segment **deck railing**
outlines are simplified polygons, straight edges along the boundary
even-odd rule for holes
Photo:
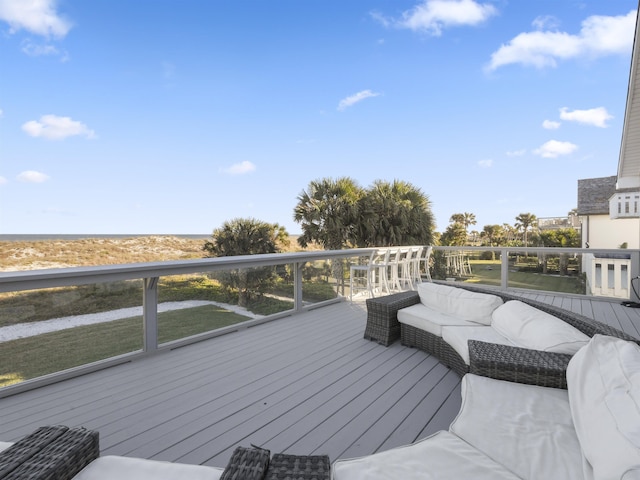
[[[3,342],[0,335],[0,387],[0,397],[5,396],[146,356],[277,319],[348,298],[347,291],[349,268],[330,269],[333,274],[341,273],[340,281],[333,279],[331,283],[335,295],[326,300],[305,300],[304,267],[318,262],[351,263],[369,257],[373,249],[350,249],[344,250],[255,255],[92,267],[81,267],[0,273],[0,321],[0,325],[19,323],[16,319],[23,317],[35,326],[50,318],[46,310],[72,301],[81,295],[76,290],[85,287],[96,288],[96,300],[105,295],[114,295],[116,304],[130,284],[135,284],[141,310],[140,318],[124,320],[122,324],[111,322],[102,330],[95,328],[74,335],[75,327],[51,340],[43,335],[37,336],[26,346],[28,338]],[[572,285],[570,289],[550,290],[567,294],[598,295],[639,300],[634,294],[632,280],[640,278],[640,250],[608,250],[506,247],[434,247],[431,264],[432,278],[482,283],[504,289],[548,289],[550,279],[558,278],[558,285]],[[291,273],[292,282],[288,305],[274,313],[251,319],[240,317],[226,326],[208,326],[205,319],[203,328],[194,334],[191,330],[162,339],[163,321],[159,312],[160,287],[167,278],[195,275],[210,276],[236,269],[243,270],[285,265]],[[80,359],[70,368],[60,367],[44,374],[15,374],[23,366],[19,363],[52,356],[73,356],[96,350],[96,358]],[[122,353],[100,352],[105,342],[122,346]],[[36,307],[35,292],[43,292],[48,301]],[[173,321],[181,328],[186,316],[193,317],[191,312]],[[15,381],[5,381],[13,374],[19,375]]]
[[[43,309],[55,310],[60,304],[76,301],[81,295],[77,289],[89,287],[89,295],[95,290],[95,304],[106,296],[114,296],[117,304],[120,295],[124,303],[126,294],[132,290],[136,296],[141,289],[141,318],[122,320],[125,324],[109,322],[108,330],[99,330],[94,327],[80,335],[80,329],[74,328],[55,333],[55,340],[41,335],[25,346],[30,339],[19,339],[3,342],[0,334],[0,387],[1,397],[156,353],[253,326],[341,300],[340,287],[335,284],[333,299],[308,301],[304,299],[303,270],[306,265],[318,262],[334,261],[369,255],[371,249],[347,250],[254,255],[91,267],[80,267],[12,272],[0,272],[0,321],[0,325],[14,326],[17,317],[25,317],[21,327],[31,328],[45,324],[51,317],[41,313]],[[202,332],[181,334],[183,325],[176,326],[177,333],[167,341],[159,338],[162,328],[159,311],[159,286],[163,279],[194,275],[205,277],[231,271],[245,271],[262,267],[281,267],[286,266],[292,277],[290,293],[285,293],[285,306],[274,313],[251,319],[244,317],[230,321],[228,326],[204,325]],[[25,363],[48,356],[60,358],[62,366],[75,361],[72,357],[81,357],[72,368],[60,367],[63,371],[54,370],[46,375],[17,373],[25,370]],[[122,353],[114,355],[112,349],[95,355],[99,358],[94,361],[87,351],[102,352],[105,342],[115,345]],[[81,304],[89,312],[105,312],[99,306],[87,304]]]
[[[434,248],[436,277],[483,283],[505,289],[545,290],[568,295],[575,294],[605,298],[627,299],[639,302],[637,294],[633,289],[640,290],[640,250],[624,249],[594,249],[538,247],[453,247],[438,246]],[[499,270],[490,275],[482,269]],[[549,280],[556,278],[555,283]]]

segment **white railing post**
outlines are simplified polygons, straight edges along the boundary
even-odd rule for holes
[[[507,249],[500,249],[501,261],[501,289],[506,290],[508,287],[509,259],[509,253]]]
[[[294,278],[294,311],[301,311],[303,304],[302,279],[303,281],[302,269],[304,265],[304,262],[296,262],[293,264]]]
[[[143,299],[143,313],[144,335],[144,340],[143,349],[145,353],[154,353],[158,348],[158,277],[144,278]]]

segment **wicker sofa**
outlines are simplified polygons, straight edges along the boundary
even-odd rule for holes
[[[425,283],[418,285],[418,291],[405,292],[367,300],[368,319],[364,337],[387,344],[400,337],[403,345],[419,348],[434,355],[461,376],[469,372],[498,379],[543,386],[566,388],[566,368],[574,352],[596,333],[632,341],[636,339],[614,328],[584,316],[547,304],[502,291],[460,284]],[[495,317],[507,328],[518,330],[515,334],[526,337],[516,341],[491,328],[499,323]],[[511,327],[513,318],[527,318],[532,321],[515,327]],[[533,332],[544,341],[527,341],[528,332]],[[543,323],[541,328],[531,329],[539,321]],[[550,332],[558,326],[560,331]],[[555,347],[545,349],[546,344]]]
[[[287,478],[322,480],[330,477],[330,461],[327,455],[304,456],[276,454],[271,457],[269,450],[256,447],[237,447],[225,468],[185,464],[110,455],[99,457],[99,433],[79,427],[73,428],[57,425],[41,427],[15,443],[0,442],[0,479],[7,480],[205,480],[273,480]]]
[[[462,406],[448,431],[441,431],[416,443],[360,458],[339,460],[333,464],[332,475],[333,480],[377,480],[399,478],[404,480],[461,478],[486,479],[630,480],[640,478],[640,348],[636,343],[602,335],[596,335],[570,359],[567,370],[568,390],[528,385],[467,374],[462,379]]]

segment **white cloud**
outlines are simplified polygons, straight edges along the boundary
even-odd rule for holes
[[[544,120],[542,124],[542,127],[550,130],[557,129],[561,126],[561,122],[554,121],[550,120]]]
[[[573,121],[584,124],[596,126],[602,128],[608,127],[606,122],[614,117],[607,112],[606,108],[602,107],[584,110],[576,110],[570,111],[565,107],[560,109],[560,118],[569,121]]]
[[[46,181],[50,178],[46,174],[36,171],[25,171],[16,176],[19,181],[31,183],[41,183]]]
[[[4,184],[8,183],[8,180],[4,177],[0,176],[0,185],[4,185]]]
[[[540,156],[544,158],[556,158],[562,155],[568,155],[574,152],[578,147],[578,146],[570,142],[565,142],[554,140],[550,140],[534,151],[535,154]]]
[[[484,159],[486,160],[482,160],[478,161],[478,166],[482,168],[489,168],[493,166],[493,160],[491,159]]]
[[[60,38],[65,36],[71,28],[71,23],[60,15],[56,10],[57,0],[0,0],[0,20],[4,21],[9,24],[11,34],[23,29],[35,34],[47,37],[51,36]]]
[[[70,60],[68,52],[59,50],[58,48],[50,43],[41,44],[35,43],[31,39],[27,39],[22,42],[22,52],[28,55],[33,57],[42,56],[59,56],[63,62]]]
[[[256,170],[256,166],[252,162],[248,161],[242,161],[241,163],[235,164],[229,167],[221,169],[222,172],[234,175],[238,175],[245,174],[252,172]]]
[[[591,16],[583,21],[579,34],[573,35],[565,32],[553,31],[538,31],[521,33],[492,54],[490,62],[487,66],[487,70],[492,71],[502,66],[510,64],[520,64],[540,68],[557,66],[557,60],[563,60],[579,57],[596,57],[621,53],[625,54],[631,51],[635,30],[636,10],[631,10],[628,14],[617,16]],[[536,26],[544,26],[540,23]]]
[[[426,0],[412,9],[404,12],[401,19],[391,23],[401,27],[417,31],[426,32],[434,36],[440,36],[444,28],[467,25],[477,25],[484,22],[492,16],[497,14],[497,10],[493,5],[479,3],[474,0]]]
[[[337,110],[341,111],[367,98],[376,97],[381,94],[374,92],[370,90],[364,90],[352,95],[347,97],[341,100],[338,105]]]
[[[31,136],[36,137],[41,137],[52,140],[59,140],[73,136],[84,136],[91,139],[96,137],[95,132],[79,121],[75,121],[68,117],[62,117],[54,115],[43,115],[39,121],[33,120],[22,125],[22,129]]]
[[[543,16],[539,16],[532,22],[532,26],[537,30],[545,30],[554,29],[558,28],[560,24],[559,20],[555,17],[550,15]]]
[[[522,156],[526,154],[526,150],[524,149],[520,149],[522,150],[508,151],[507,150],[506,155],[510,157],[517,157]]]

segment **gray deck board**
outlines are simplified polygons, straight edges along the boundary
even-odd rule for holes
[[[410,443],[449,426],[460,408],[460,378],[430,355],[395,343],[388,348],[363,339],[366,314],[363,302],[342,302],[117,366],[13,396],[0,399],[0,440],[13,441],[45,424],[81,425],[100,431],[101,453],[220,466],[225,466],[235,446],[254,444],[264,446],[274,453],[283,451],[300,454],[329,454],[332,460],[369,454]],[[640,338],[640,309],[626,308],[618,302],[527,292],[522,295],[557,305],[599,320]]]

